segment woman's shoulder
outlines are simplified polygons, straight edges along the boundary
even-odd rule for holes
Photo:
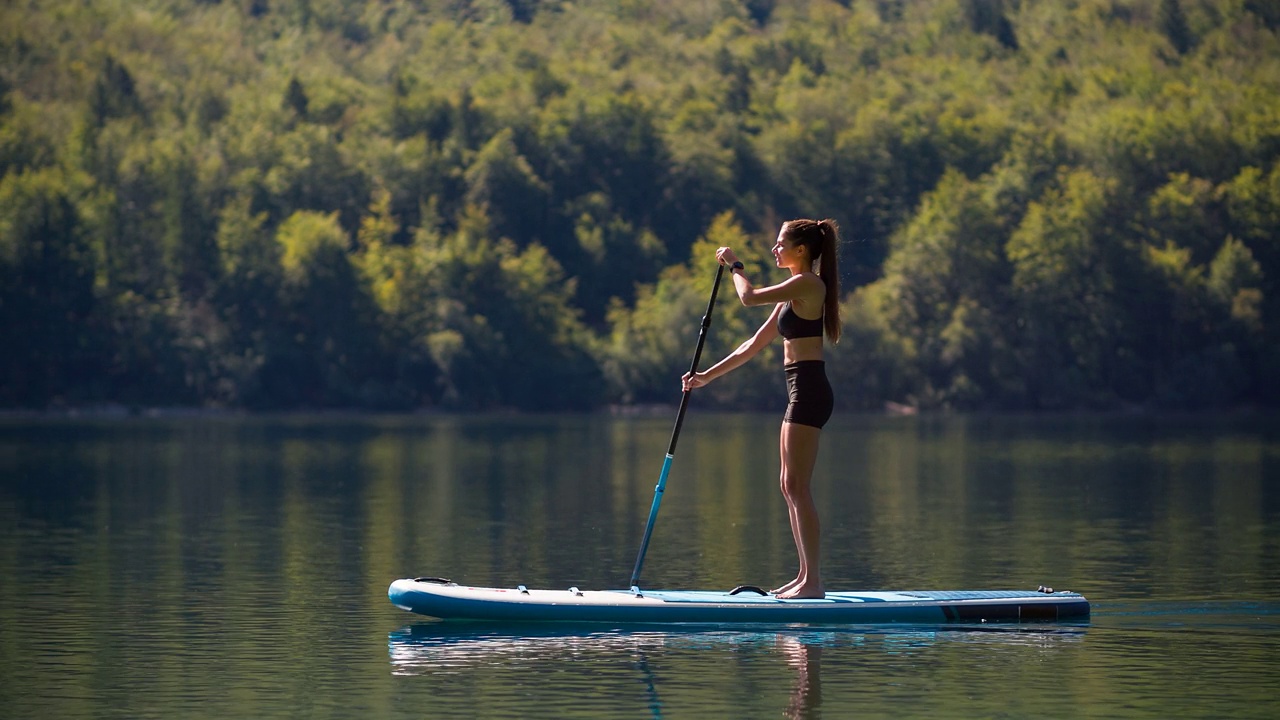
[[[792,306],[803,310],[803,315],[810,315],[816,312],[820,312],[824,305],[826,286],[821,277],[811,272],[806,272],[796,277],[801,279],[803,292],[792,301]]]
[[[804,272],[791,276],[771,289],[775,291],[775,297],[779,306],[783,306],[789,302],[803,306],[813,302],[820,303],[825,296],[825,284],[818,275],[810,272]]]
[[[814,292],[821,297],[825,295],[826,287],[826,283],[820,276],[813,272],[803,272],[799,277],[803,278],[805,288]]]

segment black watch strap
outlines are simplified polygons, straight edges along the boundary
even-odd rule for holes
[[[735,261],[731,266],[731,272],[734,270],[744,270],[744,264],[740,261]]]

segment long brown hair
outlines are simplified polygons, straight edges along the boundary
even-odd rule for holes
[[[839,233],[838,225],[834,219],[815,220],[809,219],[794,219],[783,224],[783,237],[791,243],[805,246],[813,263],[818,266],[816,272],[822,279],[826,287],[824,301],[824,327],[826,335],[833,343],[838,343],[841,335],[838,259]]]

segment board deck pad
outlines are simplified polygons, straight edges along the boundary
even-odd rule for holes
[[[969,590],[965,591],[902,591],[828,592],[824,598],[803,600],[808,603],[829,604],[856,602],[908,602],[912,600],[969,600],[1038,597],[1038,593],[1027,591],[987,591]],[[716,591],[683,591],[659,590],[643,592],[644,596],[663,600],[667,602],[713,602],[730,603],[797,604],[800,600],[784,600],[772,596],[748,595],[744,594],[734,595]]]
[[[438,578],[398,579],[387,589],[390,602],[404,610],[439,619],[635,623],[813,623],[817,624],[874,623],[1026,622],[1087,622],[1090,610],[1088,600],[1078,593],[1041,588],[1037,590],[836,591],[820,599],[784,599],[752,592],[685,590],[610,590],[598,591],[471,587]]]

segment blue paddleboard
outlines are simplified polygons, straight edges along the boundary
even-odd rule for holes
[[[990,622],[1087,622],[1090,611],[1088,600],[1078,593],[1042,588],[1038,590],[877,591],[828,592],[824,598],[784,600],[750,589],[731,591],[657,590],[632,591],[622,590],[596,591],[469,587],[438,578],[396,579],[387,590],[390,601],[403,610],[446,620],[531,621],[637,623],[695,623],[844,624]]]

